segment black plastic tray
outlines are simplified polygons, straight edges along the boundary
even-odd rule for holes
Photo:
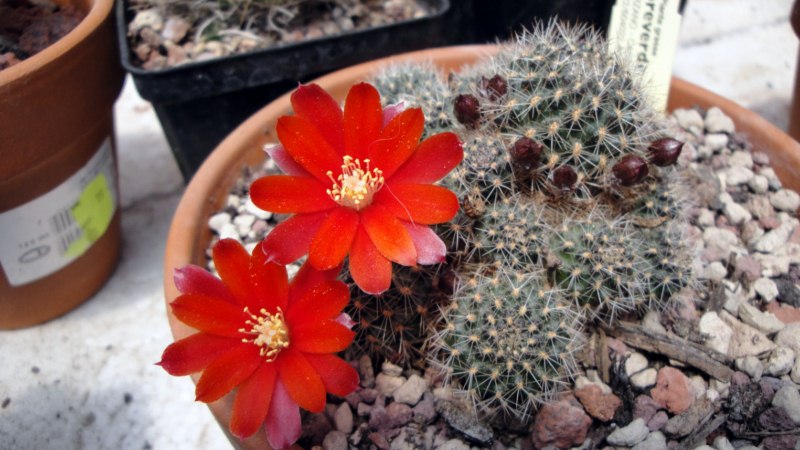
[[[161,70],[145,70],[132,63],[132,54],[127,35],[127,25],[132,16],[127,1],[118,1],[116,7],[118,35],[122,65],[132,76],[139,94],[152,103],[184,178],[188,180],[215,146],[240,123],[271,100],[296,87],[297,83],[307,81],[334,70],[358,63],[393,54],[458,42],[459,30],[454,28],[450,0],[424,0],[434,11],[433,15],[379,27],[354,31],[348,33],[263,49],[248,53],[223,57]]]

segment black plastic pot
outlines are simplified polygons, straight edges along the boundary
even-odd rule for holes
[[[464,22],[470,22],[474,25],[468,29],[462,30],[465,41],[476,42],[491,42],[497,39],[508,39],[525,28],[530,29],[535,22],[555,18],[563,22],[577,24],[588,24],[605,33],[609,24],[613,7],[618,0],[461,0],[453,3],[453,7]],[[680,11],[684,10],[687,0],[680,0]]]
[[[456,43],[460,41],[459,26],[452,26],[460,20],[450,6],[450,0],[424,0],[435,13],[429,16],[384,26],[265,49],[248,53],[188,64],[168,69],[148,71],[134,65],[127,35],[127,25],[132,18],[127,1],[117,1],[118,35],[122,65],[132,76],[139,94],[152,103],[183,175],[186,180],[190,178],[207,156],[226,135],[253,113],[273,99],[294,88],[298,82],[304,82],[336,69],[396,53]]]

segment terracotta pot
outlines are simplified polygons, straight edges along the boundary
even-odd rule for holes
[[[0,328],[17,328],[41,322],[63,314],[82,303],[98,290],[113,271],[119,254],[120,230],[119,208],[109,210],[109,199],[118,206],[112,108],[122,86],[124,73],[119,65],[112,11],[113,0],[56,0],[60,4],[73,6],[87,14],[84,20],[66,36],[33,57],[0,72],[0,218],[5,238],[15,235],[14,249],[0,245]],[[37,217],[39,228],[24,225],[13,213],[26,210],[25,217]],[[75,236],[66,236],[76,225],[88,239],[80,245],[73,245]],[[86,195],[108,195],[99,205],[88,202]],[[103,177],[98,179],[99,157],[105,160]],[[58,241],[66,254],[49,261],[58,251]],[[82,205],[77,205],[82,193],[84,201]],[[13,226],[22,229],[11,232]],[[95,219],[93,225],[85,220]]]
[[[266,106],[241,125],[220,144],[201,167],[190,183],[178,207],[169,232],[164,267],[165,300],[168,304],[179,295],[172,281],[173,270],[188,264],[205,265],[205,254],[211,235],[206,220],[224,204],[230,188],[240,175],[242,166],[263,163],[264,155],[261,147],[268,142],[277,142],[274,128],[278,118],[292,111],[288,93]],[[669,101],[669,109],[697,106],[705,108],[717,105],[736,121],[737,130],[748,136],[756,148],[769,154],[776,165],[775,170],[786,185],[796,190],[800,187],[800,144],[762,118],[732,102],[685,81],[674,78]],[[455,70],[495,51],[495,46],[462,46],[415,52],[350,67],[320,78],[316,82],[338,99],[343,99],[347,91],[354,83],[368,78],[378,68],[392,61],[413,60],[420,61],[431,60],[445,72]],[[208,406],[227,434],[233,399],[229,396]],[[243,448],[269,448],[261,432],[245,441],[230,437],[235,446]],[[167,307],[171,330],[176,340],[192,334],[193,330],[175,319]]]

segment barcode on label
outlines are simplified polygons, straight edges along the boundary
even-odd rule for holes
[[[82,237],[83,231],[75,221],[70,208],[64,208],[51,217],[49,221],[52,231],[57,238],[57,248],[60,255],[64,255],[67,251],[70,245]]]

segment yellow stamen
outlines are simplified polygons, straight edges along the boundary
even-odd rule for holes
[[[260,348],[260,355],[265,357],[267,363],[274,361],[279,353],[290,345],[289,335],[289,331],[286,325],[281,309],[279,308],[277,314],[271,314],[262,308],[259,312],[258,316],[249,312],[249,308],[244,308],[244,313],[249,314],[252,319],[245,322],[251,329],[242,328],[238,330],[245,335],[255,336],[252,338],[243,338],[241,342],[248,343],[253,343]]]
[[[384,184],[384,178],[381,170],[376,168],[370,169],[370,159],[363,160],[366,167],[362,168],[360,159],[354,159],[347,154],[343,159],[342,172],[337,178],[333,178],[333,172],[328,170],[327,175],[333,183],[332,189],[327,190],[327,194],[340,205],[359,210],[370,205],[374,194],[381,189]]]

